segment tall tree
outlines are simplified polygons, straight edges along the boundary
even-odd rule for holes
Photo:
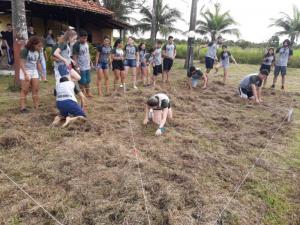
[[[152,45],[154,46],[156,40],[157,28],[157,2],[158,4],[157,0],[153,0],[152,13],[151,30],[151,35]],[[165,33],[167,32],[166,30]]]
[[[169,34],[175,32],[182,32],[180,29],[176,28],[175,24],[177,21],[182,19],[182,16],[180,11],[174,8],[169,7],[169,5],[165,4],[163,4],[163,0],[156,0],[157,2],[155,13],[155,16],[153,16],[152,11],[150,7],[143,7],[140,11],[140,13],[143,17],[135,27],[136,30],[144,34],[145,32],[150,31],[154,27],[153,32],[151,38],[155,40],[157,36],[158,32],[159,33],[163,35]],[[155,21],[153,18],[155,17],[156,15],[156,20],[155,27],[151,25],[154,20]]]
[[[12,0],[11,2],[12,14],[13,37],[14,37],[14,54],[15,56],[19,56],[20,52],[20,49],[24,46],[26,41],[28,40],[28,36],[26,20],[25,4],[24,0]],[[20,84],[19,76],[20,66],[20,57],[16,57],[15,58],[15,85],[19,86]]]
[[[187,49],[188,49],[185,63],[184,68],[188,68],[189,69],[193,64],[194,54],[193,50],[193,46],[195,39],[195,37],[188,37]],[[196,27],[197,13],[198,0],[193,0],[192,3],[191,7],[190,22],[189,32],[195,32]]]
[[[269,26],[275,26],[281,29],[282,30],[278,32],[274,35],[282,36],[283,35],[287,35],[291,40],[291,45],[293,45],[298,39],[300,35],[300,10],[296,7],[298,6],[294,6],[293,9],[293,16],[288,15],[287,13],[281,12],[281,17],[277,19],[272,19],[272,24]]]
[[[213,11],[209,10],[209,9],[204,12],[201,12],[201,19],[197,21],[197,25],[196,32],[201,34],[204,35],[208,34],[211,36],[211,40],[214,41],[217,37],[218,35],[225,34],[233,35],[239,37],[240,35],[240,31],[236,28],[231,27],[238,24],[237,23],[231,16],[229,11],[223,12],[221,12],[221,6],[220,4],[216,4],[214,5],[214,9]]]
[[[115,17],[120,20],[129,22],[132,19],[129,15],[133,12],[140,9],[145,2],[147,0],[101,0],[102,3],[104,7],[114,12],[115,13]]]

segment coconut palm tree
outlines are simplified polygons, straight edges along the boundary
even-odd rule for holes
[[[196,32],[201,34],[203,35],[207,35],[207,34],[211,36],[212,41],[216,40],[217,36],[219,35],[226,34],[233,35],[239,38],[240,34],[240,33],[238,29],[231,26],[237,25],[238,24],[231,16],[229,11],[223,12],[221,12],[221,6],[220,4],[216,4],[214,5],[214,9],[213,11],[209,10],[204,11],[206,12],[201,12],[201,19],[197,21],[197,23]]]
[[[274,35],[282,36],[283,35],[287,35],[291,40],[291,45],[293,45],[298,39],[300,35],[300,10],[296,7],[298,6],[294,6],[293,9],[293,15],[292,17],[286,13],[282,12],[280,13],[281,15],[281,17],[277,19],[270,19],[274,22],[269,26],[275,26],[282,29],[278,32]]]
[[[181,19],[182,16],[180,11],[174,8],[169,7],[167,4],[163,4],[163,0],[157,0],[156,17],[157,20],[156,25],[155,37],[156,39],[158,33],[165,37],[166,36],[171,33],[181,32],[181,30],[177,28],[174,24],[176,22]],[[149,7],[142,7],[140,11],[140,13],[143,17],[139,22],[138,24],[134,26],[136,32],[140,32],[143,34],[148,31],[151,31],[152,23],[152,9]]]

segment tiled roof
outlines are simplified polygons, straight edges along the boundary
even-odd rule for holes
[[[104,15],[112,16],[114,13],[106,8],[101,6],[94,2],[86,0],[27,0],[28,2],[32,2],[40,4],[58,6],[70,8],[74,8],[87,11],[96,13]]]

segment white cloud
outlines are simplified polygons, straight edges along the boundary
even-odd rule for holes
[[[223,10],[229,10],[234,19],[240,24],[238,27],[240,30],[242,35],[241,38],[247,40],[254,42],[261,42],[267,40],[275,33],[277,29],[273,27],[270,28],[269,26],[271,22],[270,19],[280,17],[279,12],[284,12],[292,14],[293,5],[300,7],[300,0],[286,0],[282,1],[272,0],[220,0],[217,2],[221,3]],[[172,7],[179,9],[182,13],[185,20],[189,21],[190,10],[191,0],[163,0]],[[199,0],[198,8],[200,8],[205,4],[208,6],[212,6],[215,1],[211,0]],[[188,30],[188,25],[183,22],[178,22],[177,26],[184,30]],[[185,38],[182,35],[181,38]]]

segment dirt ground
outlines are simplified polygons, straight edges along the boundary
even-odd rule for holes
[[[220,81],[220,77],[212,77],[208,90],[198,89],[194,91],[188,90],[184,78],[184,71],[179,69],[174,72],[176,79],[169,85],[160,84],[156,91],[151,88],[142,88],[137,91],[129,90],[125,96],[121,93],[109,97],[95,98],[89,101],[88,122],[77,122],[66,129],[49,127],[56,113],[54,98],[50,96],[42,96],[41,110],[23,115],[19,114],[15,104],[16,100],[2,100],[0,114],[0,167],[64,225],[151,225],[234,224],[248,225],[261,224],[300,224],[300,156],[296,155],[291,141],[299,132],[299,123],[295,122],[290,123],[284,122],[282,128],[278,130],[292,104],[296,113],[300,108],[299,93],[264,90],[264,104],[256,105],[239,99],[237,95],[237,83],[224,86]],[[56,223],[3,176],[0,176],[0,224],[25,225],[37,224],[50,225]],[[157,91],[164,91],[171,97],[174,119],[168,123],[166,133],[161,137],[154,137],[156,126],[142,126],[145,99]],[[237,185],[241,182],[252,164],[256,165],[235,197],[219,219],[219,214],[231,198]],[[132,124],[136,149],[134,150],[126,104],[127,100]],[[256,158],[267,145],[266,151],[260,160],[255,163]],[[43,93],[49,93],[49,86]],[[292,157],[298,157],[294,163]]]

